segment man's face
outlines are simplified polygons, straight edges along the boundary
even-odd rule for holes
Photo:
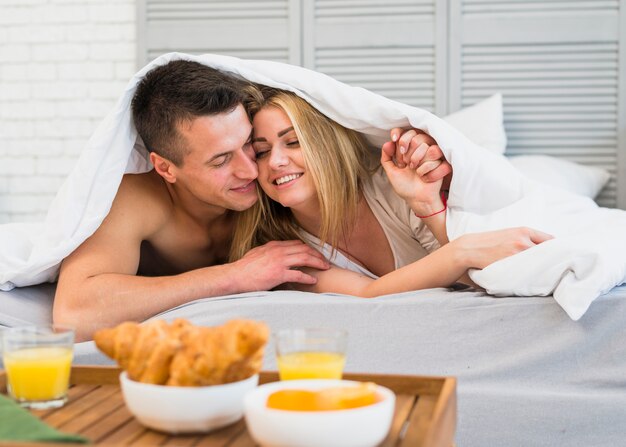
[[[257,201],[256,180],[258,173],[254,152],[250,141],[252,128],[243,106],[239,105],[231,112],[196,118],[192,122],[179,125],[178,130],[185,140],[189,151],[184,157],[182,166],[173,168],[178,187],[189,192],[196,199],[206,204],[231,210],[242,211],[252,206]]]

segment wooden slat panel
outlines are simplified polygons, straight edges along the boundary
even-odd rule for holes
[[[246,430],[246,426],[244,420],[241,420],[236,423],[214,432],[200,440],[196,445],[198,447],[208,447],[216,445],[229,445],[239,436]]]
[[[565,11],[572,12],[603,11],[608,9],[617,10],[619,7],[619,0],[465,0],[463,3],[463,13],[467,15],[485,13],[503,13],[512,14],[516,13],[525,14],[553,12],[561,12]]]
[[[93,425],[82,431],[82,435],[97,442],[99,442],[104,439],[113,434],[119,430],[131,421],[134,420],[134,416],[130,413],[124,403],[122,402],[114,411],[101,418],[98,423]]]
[[[318,48],[316,55],[316,66],[318,70],[349,84],[366,88],[389,98],[433,111],[435,107],[435,93],[434,50],[432,46],[419,47],[415,46],[403,48],[367,48],[363,47],[351,48]]]
[[[252,438],[248,431],[243,431],[236,437],[232,443],[228,444],[228,447],[256,447],[257,445]]]
[[[248,58],[266,59],[283,62],[298,63],[300,59],[300,28],[294,25],[299,22],[299,8],[297,0],[241,0],[223,1],[209,0],[205,1],[193,0],[140,0],[138,17],[140,33],[138,37],[139,57],[140,65],[161,54],[174,51],[195,54],[210,53],[225,54]]]
[[[155,446],[164,444],[168,440],[168,435],[154,431],[150,430],[146,430],[145,432],[140,435],[140,436],[133,440],[133,444],[137,445],[150,446]]]
[[[73,366],[71,372],[70,383],[83,385],[87,384],[100,385],[114,385],[119,384],[119,377],[121,370],[115,366],[104,366],[95,368],[90,366]]]
[[[287,20],[265,20],[255,20],[221,21],[214,23],[209,21],[154,23],[147,23],[146,37],[148,44],[148,50],[155,48],[167,48],[173,51],[182,48],[221,48],[229,50],[244,50],[250,48],[262,49],[267,48],[275,49],[279,48],[284,49],[289,48],[288,41],[290,37]],[[257,39],[251,40],[250,35],[259,35]],[[266,31],[272,29],[271,34]]]
[[[436,81],[445,82],[445,75],[437,76],[438,65],[435,56],[437,37],[436,22],[438,9],[436,0],[392,0],[385,2],[370,0],[316,0],[304,8],[304,54],[305,66],[325,73],[343,82],[368,89],[387,97],[435,112],[439,104],[437,94],[441,96],[444,89],[436,85]],[[440,57],[445,59],[445,50],[441,50]]]
[[[225,55],[247,59],[260,59],[286,63],[289,61],[289,55],[287,49],[273,49],[269,48],[261,49],[256,49],[252,48],[244,49],[231,50],[215,48],[198,48],[194,49],[184,48],[180,48],[176,51],[180,52],[197,55],[210,53],[215,54]],[[153,48],[148,53],[148,58],[151,60],[163,54],[171,51],[171,49],[159,48]]]
[[[148,21],[195,20],[220,20],[236,18],[248,19],[267,18],[286,18],[288,14],[288,3],[284,0],[267,1],[263,0],[250,1],[240,0],[218,1],[213,0],[195,1],[156,1],[152,0],[147,3],[147,9],[146,13]]]
[[[503,87],[496,89],[486,84],[477,88],[473,88],[471,92],[465,93],[463,97],[463,104],[472,100],[472,98],[483,99],[498,91],[502,93],[504,98],[513,98],[517,99],[522,98],[537,97],[538,92],[546,96],[558,97],[571,97],[571,92],[557,85],[553,87],[548,86],[544,86],[540,89],[536,86],[531,86],[522,88],[513,86]],[[596,87],[578,86],[576,89],[577,94],[587,96],[613,96],[617,93],[615,88],[611,87]],[[470,102],[471,105],[476,102]]]
[[[366,17],[374,17],[379,19],[387,16],[413,17],[417,17],[434,13],[435,6],[433,0],[387,0],[385,3],[378,0],[316,0],[315,16],[321,21],[328,20],[330,21],[340,19],[352,21],[356,21],[361,20]]]
[[[101,443],[107,445],[128,445],[143,435],[148,430],[143,426],[133,417],[130,421],[125,424],[119,429],[112,432],[99,441]]]
[[[71,378],[75,383],[72,401],[62,408],[55,410],[45,422],[56,421],[56,425],[67,431],[79,432],[99,445],[179,445],[250,447],[255,445],[248,433],[243,419],[232,425],[206,435],[189,435],[181,436],[169,435],[146,429],[131,415],[123,404],[117,382],[120,370],[113,367],[75,367]],[[345,378],[349,380],[373,381],[397,392],[396,410],[390,433],[384,445],[413,446],[416,439],[445,439],[446,444],[427,444],[449,446],[454,436],[456,408],[455,390],[457,382],[452,378],[397,375],[360,374],[346,373]],[[263,372],[260,376],[260,384],[278,380],[277,372]],[[116,384],[97,387],[91,394],[84,391],[93,389],[95,380]],[[437,427],[437,438],[433,438],[427,420]],[[415,421],[419,424],[418,428],[422,433],[413,433],[412,425]],[[407,439],[402,439],[405,432],[410,434]],[[0,370],[0,381],[5,375]],[[421,400],[421,404],[413,405]]]
[[[511,117],[536,113],[540,115],[547,115],[569,113],[580,110],[586,113],[592,112],[594,117],[596,113],[603,114],[614,117],[617,113],[617,104],[587,104],[584,106],[574,106],[570,103],[563,102],[552,104],[517,104],[513,103],[508,106],[507,111]],[[615,130],[615,124],[608,122],[605,128]]]
[[[513,149],[517,144],[525,146],[533,147],[537,150],[542,148],[566,153],[571,152],[588,153],[591,145],[596,155],[605,155],[614,154],[614,146],[617,140],[613,138],[606,139],[589,137],[585,138],[576,138],[576,136],[558,138],[535,134],[534,136],[521,136],[517,138],[511,138],[509,144]],[[561,151],[558,149],[564,149]]]
[[[444,383],[432,414],[431,424],[426,429],[426,436],[424,446],[441,447],[448,447],[454,444],[454,433],[456,429],[457,412],[456,395],[456,379],[449,379]]]
[[[504,121],[508,139],[507,155],[545,154],[594,165],[614,172],[617,161],[618,131],[617,83],[618,63],[617,46],[615,42],[587,43],[582,46],[566,44],[544,44],[506,45],[498,44],[463,45],[461,55],[462,69],[461,78],[462,106],[470,105],[487,93],[502,92],[504,100]],[[598,198],[600,205],[615,206],[617,202],[616,187],[614,178]],[[551,54],[560,56],[550,61]]]
[[[389,388],[396,393],[401,394],[438,395],[445,383],[449,379],[441,377],[423,377],[419,380],[415,380],[416,376],[401,375],[375,374],[377,375],[348,373],[343,375],[346,380],[365,381],[374,381],[378,384]]]
[[[489,43],[486,37],[479,38],[477,35],[475,40],[479,41],[479,45],[466,45],[463,49],[463,55],[464,60],[469,57],[483,55],[486,57],[493,54],[499,60],[505,61],[514,60],[533,60],[537,57],[547,61],[549,56],[553,56],[558,59],[565,58],[580,60],[588,54],[591,58],[595,54],[600,55],[597,57],[606,57],[607,53],[610,55],[615,53],[618,49],[618,44],[614,41],[585,42],[579,38],[576,43],[571,44],[564,40],[558,43],[539,41],[534,40],[529,35],[527,45],[508,45],[501,41]],[[510,55],[510,59],[506,58]]]
[[[161,445],[174,447],[187,447],[194,446],[202,439],[202,435],[181,435],[177,436],[171,436]]]
[[[506,124],[512,135],[513,133],[520,131],[526,131],[533,130],[537,132],[556,132],[561,131],[566,133],[579,131],[583,132],[586,130],[580,130],[581,124],[576,122],[558,123],[548,121],[540,122],[516,121],[512,120]],[[609,135],[615,131],[615,126],[613,123],[599,122],[594,124],[594,128],[596,128],[598,132],[608,132]]]
[[[395,414],[388,436],[382,444],[381,447],[395,447],[404,435],[409,423],[408,419],[415,404],[416,404],[417,398],[413,395],[396,395]]]
[[[343,376],[344,380],[363,381],[373,381],[399,394],[419,394],[438,395],[446,383],[454,383],[454,379],[446,377],[385,374],[371,374],[347,372]],[[93,385],[96,379],[107,385],[98,388],[99,392],[105,391],[111,393],[115,392],[116,388],[108,386],[108,384],[118,384],[121,369],[114,366],[72,366],[72,380],[77,384],[86,384]],[[262,371],[259,376],[259,384],[274,382],[279,380],[278,372],[274,371]],[[0,370],[0,379],[4,377],[4,372]]]
[[[506,44],[522,44],[531,42],[557,44],[564,43],[609,42],[616,41],[619,35],[620,24],[617,15],[611,11],[602,11],[594,13],[594,15],[581,13],[574,15],[562,10],[560,14],[526,15],[507,14],[469,15],[464,18],[461,31],[464,44],[477,44],[488,42]]]
[[[71,386],[68,391],[68,401],[75,401],[85,396],[94,390],[99,387],[96,385],[80,385],[78,386]],[[47,417],[59,409],[48,409],[46,410],[32,410],[33,414],[37,415],[38,417],[43,419]]]
[[[76,416],[76,417],[59,426],[60,429],[68,432],[80,434],[94,425],[98,425],[102,419],[109,415],[124,404],[124,402],[121,391],[116,387],[116,392],[109,396],[103,401],[99,403],[94,411],[85,412]]]
[[[103,385],[81,398],[75,401],[71,401],[63,407],[62,406],[63,411],[57,411],[43,418],[45,422],[54,427],[58,428],[78,417],[89,410],[105,401],[111,396],[119,391],[118,387],[114,385]]]
[[[389,47],[409,47],[417,45],[434,45],[435,31],[433,17],[425,16],[418,20],[408,20],[402,17],[391,20],[382,20],[378,18],[368,20],[362,19],[353,23],[345,20],[328,21],[330,20],[321,21],[315,25],[314,40],[315,48],[340,47],[370,47],[374,48]],[[406,35],[415,35],[416,39],[407,39]]]
[[[431,395],[420,395],[409,417],[409,424],[404,437],[404,442],[408,445],[425,445],[427,430],[432,421],[432,417],[436,404],[436,397]]]

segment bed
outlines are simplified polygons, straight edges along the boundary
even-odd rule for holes
[[[346,371],[453,376],[458,377],[458,418],[457,443],[462,446],[519,445],[621,445],[626,431],[621,427],[626,411],[626,348],[622,340],[626,339],[626,285],[600,296],[578,321],[573,321],[553,297],[493,297],[474,290],[459,291],[436,289],[365,299],[327,294],[319,295],[296,292],[258,292],[195,301],[155,316],[169,320],[182,316],[199,325],[215,325],[237,316],[266,321],[273,330],[291,327],[326,326],[347,328],[350,335]],[[50,321],[54,284],[44,284],[0,293],[0,328]],[[501,98],[495,98],[486,110],[472,111],[482,124],[490,116],[496,126],[484,126],[489,132],[473,136],[473,143],[498,153],[504,152]],[[100,154],[114,158],[119,176],[123,173],[135,141],[132,132],[109,131],[110,126],[102,126],[114,140],[98,138],[98,150],[84,151],[88,155]],[[594,198],[608,181],[607,173],[587,167],[588,181],[582,182],[579,174],[568,175],[564,184],[551,185],[567,191],[584,183],[586,191],[570,191]],[[108,364],[91,342],[76,344],[75,364]],[[105,198],[94,196],[90,202],[104,208],[112,199],[116,190],[108,187]],[[85,179],[85,169],[101,170],[86,157],[75,178]],[[271,342],[264,363],[265,369],[276,369]],[[527,176],[536,175],[546,162],[526,164]],[[81,228],[87,236],[102,220],[82,219],[94,228]],[[515,269],[497,277],[510,283]],[[110,116],[130,121],[127,110]],[[51,214],[65,224],[69,213]],[[332,99],[342,97],[328,90],[320,94]],[[626,249],[612,242],[622,259]],[[612,263],[597,263],[597,270],[606,270]],[[65,250],[73,250],[66,237],[61,239]],[[480,136],[491,137],[494,131],[500,138],[480,140]],[[546,180],[556,180],[552,171],[545,174]],[[443,129],[441,123],[433,122],[433,130]],[[47,255],[52,252],[47,246],[39,253]],[[570,165],[570,169],[580,172],[581,166]],[[364,110],[355,102],[351,110]],[[488,147],[488,141],[497,141],[496,147]],[[400,106],[388,105],[390,113]],[[469,131],[457,123],[459,132]],[[466,114],[459,122],[469,123]],[[87,188],[74,188],[79,194]],[[45,258],[41,266],[50,265]],[[379,124],[387,129],[395,126]]]
[[[437,289],[391,295],[374,299],[361,299],[347,296],[283,291],[251,293],[195,301],[155,316],[169,320],[183,316],[200,325],[215,325],[237,316],[267,321],[272,330],[291,327],[322,326],[346,328],[349,332],[347,371],[454,376],[458,378],[458,420],[456,441],[461,446],[519,445],[572,446],[621,445],[626,434],[623,424],[626,416],[626,286],[622,286],[599,298],[579,321],[572,321],[551,297],[492,297],[475,290],[457,291]],[[0,293],[0,327],[50,321],[54,285],[46,284]],[[108,364],[91,342],[76,344],[76,364]],[[264,360],[264,369],[276,369],[271,341]]]

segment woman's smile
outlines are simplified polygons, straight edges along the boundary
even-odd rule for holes
[[[253,143],[259,174],[258,181],[260,186],[271,199],[280,203],[285,207],[296,208],[307,207],[312,205],[317,206],[317,190],[306,168],[303,150],[297,135],[289,118],[283,110],[275,107],[265,107],[256,114],[253,121]]]
[[[300,178],[303,174],[302,173],[298,173],[296,174],[288,174],[275,179],[272,183],[276,184],[274,185],[280,186],[288,184],[292,184],[293,181]]]

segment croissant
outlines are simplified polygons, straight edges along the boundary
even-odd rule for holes
[[[114,328],[100,330],[94,334],[94,340],[99,349],[118,363],[125,370],[131,379],[146,383],[182,386],[199,386],[226,383],[242,380],[255,374],[261,369],[264,349],[269,336],[269,330],[264,323],[248,320],[232,320],[221,326],[213,327],[198,327],[183,319],[178,319],[170,324],[161,320],[157,320],[143,324],[128,322],[123,323]]]
[[[183,348],[174,356],[170,370],[170,377],[167,384],[180,386],[211,385],[222,383],[228,383],[242,380],[255,374],[261,369],[263,350],[269,336],[269,331],[265,325],[261,326],[256,322],[248,320],[231,320],[222,326],[187,332],[182,336]]]

